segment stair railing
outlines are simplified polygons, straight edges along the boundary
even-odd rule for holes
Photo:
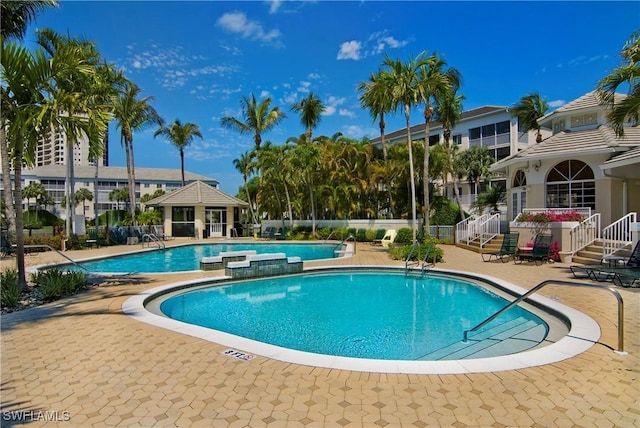
[[[631,224],[637,222],[637,213],[633,212],[628,214],[606,227],[602,231],[603,249],[602,258],[605,259],[610,256],[632,244],[632,239]]]
[[[467,218],[456,224],[456,232],[455,243],[459,243],[464,242],[468,239],[469,229],[469,224],[475,220],[475,217],[472,216]]]
[[[529,296],[535,293],[548,284],[595,288],[609,291],[616,297],[618,305],[618,349],[615,350],[616,353],[623,355],[627,354],[624,350],[624,303],[622,297],[616,289],[596,284],[575,282],[560,280],[545,280],[534,287],[483,321],[472,328],[464,331],[463,336],[463,342],[467,342],[469,333],[473,332],[490,322],[514,306],[518,304]]]
[[[483,248],[487,243],[500,234],[500,213],[495,213],[497,214],[490,215],[486,220],[479,224],[479,228],[480,248]]]
[[[601,222],[601,213],[595,213],[584,220],[577,225],[571,228],[570,232],[571,246],[571,253],[573,254],[585,248],[600,238]]]

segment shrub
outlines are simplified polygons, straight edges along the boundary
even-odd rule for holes
[[[413,236],[413,232],[411,228],[402,228],[397,231],[397,233],[393,243],[398,244],[412,244]]]
[[[361,228],[359,230],[358,228],[355,235],[354,235],[357,241],[360,242],[364,242],[366,239],[366,230]]]
[[[427,261],[432,262],[440,262],[443,257],[443,250],[436,245],[438,241],[429,239],[428,241],[420,244],[413,253],[411,260],[423,260],[430,242],[434,241],[434,247],[431,252]],[[406,260],[411,250],[412,245],[402,245],[400,246],[395,246],[391,248],[389,253],[391,258],[395,260]]]
[[[365,234],[365,241],[370,242],[374,241],[376,238],[377,231],[375,230],[367,230]]]
[[[4,308],[15,308],[22,298],[21,288],[18,279],[18,272],[14,269],[8,269],[0,273],[0,305]]]
[[[32,274],[31,279],[35,286],[39,287],[41,294],[45,300],[54,300],[65,294],[71,294],[83,289],[86,285],[86,275],[82,272],[64,272],[56,268],[40,271]]]

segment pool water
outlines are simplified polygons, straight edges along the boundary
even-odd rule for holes
[[[298,256],[304,261],[335,258],[334,251],[336,244],[318,244],[314,243],[300,244],[254,243],[240,243],[224,244],[196,244],[144,252],[79,263],[90,272],[101,273],[149,273],[193,271],[200,269],[200,260],[204,257],[216,256],[221,252],[247,250],[256,250],[258,254],[283,252],[290,256]]]
[[[160,311],[170,318],[282,347],[321,354],[371,359],[402,360],[428,359],[428,355],[461,340],[465,329],[471,328],[506,305],[507,301],[474,283],[452,277],[434,274],[426,276],[406,275],[402,272],[352,270],[344,272],[316,273],[265,279],[201,288],[169,297],[160,304]],[[538,337],[532,341],[531,348],[544,339],[548,330],[546,323],[535,315],[519,307],[514,307],[488,325],[485,330],[503,323],[521,319],[535,324]]]

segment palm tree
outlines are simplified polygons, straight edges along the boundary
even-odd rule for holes
[[[305,98],[304,98],[299,102],[292,105],[290,110],[300,113],[300,122],[306,129],[306,139],[308,143],[312,143],[312,130],[317,127],[321,119],[321,115],[326,109],[319,98],[312,93],[311,93]]]
[[[58,0],[24,0],[22,1],[4,1],[0,2],[0,16],[1,20],[0,29],[1,43],[4,45],[6,39],[16,39],[21,40],[25,35],[29,22],[34,20],[37,15],[46,7],[58,6]],[[14,208],[14,201],[11,189],[15,187],[11,185],[9,153],[6,144],[6,132],[4,116],[0,109],[0,159],[2,170],[5,174],[4,193],[3,191],[5,217],[7,221],[10,236],[16,236],[16,212]],[[4,50],[3,48],[2,62],[5,62]],[[3,103],[2,109],[6,108]]]
[[[185,186],[184,161],[184,148],[188,146],[192,142],[195,137],[203,138],[199,128],[195,123],[185,123],[184,125],[177,119],[168,127],[162,126],[154,133],[154,137],[161,135],[165,136],[179,151],[181,162],[181,170],[182,186]]]
[[[463,210],[453,169],[453,165],[455,156],[455,150],[450,146],[451,135],[451,131],[459,120],[463,109],[462,102],[466,97],[463,95],[456,95],[457,91],[453,89],[445,93],[437,99],[434,111],[435,117],[442,125],[443,129],[443,136],[445,145],[445,149],[448,159],[447,164],[448,168],[444,175],[445,187],[449,176],[450,175],[454,176],[453,190],[454,196],[463,220],[466,218]]]
[[[83,217],[87,218],[86,217],[85,201],[92,201],[93,199],[93,195],[91,191],[86,188],[79,188],[75,193],[74,197],[76,205],[78,204],[82,204],[83,212]]]
[[[319,146],[307,143],[309,135],[308,133],[305,139],[304,135],[298,138],[292,137],[287,140],[287,143],[296,142],[297,144],[291,151],[291,165],[297,172],[301,181],[305,184],[309,194],[312,222],[312,233],[315,237],[316,225],[316,213],[314,195],[313,189],[314,185],[314,172],[318,169],[321,155]]]
[[[385,70],[380,70],[376,73],[370,75],[369,81],[358,84],[357,88],[361,93],[359,100],[362,107],[368,109],[374,121],[379,118],[379,124],[382,148],[383,152],[383,158],[386,163],[387,157],[387,150],[385,138],[385,129],[386,125],[384,117],[385,113],[392,111],[393,107],[391,89],[391,76],[389,72]]]
[[[90,135],[96,128],[91,127],[96,123],[91,119],[94,112],[88,99],[80,93],[66,91],[57,85],[58,79],[63,80],[70,75],[92,74],[92,70],[75,49],[60,51],[48,59],[43,49],[36,49],[33,53],[14,42],[7,42],[2,38],[2,64],[0,71],[2,82],[1,88],[0,143],[2,150],[3,171],[9,172],[10,159],[13,161],[15,185],[13,199],[16,231],[21,231],[23,227],[21,182],[23,165],[29,166],[33,165],[38,141],[51,130],[73,125]],[[26,282],[24,263],[24,238],[22,233],[16,233],[18,274],[20,283],[24,286]],[[78,111],[87,112],[88,116],[83,120],[73,115],[62,115],[60,111]]]
[[[46,8],[51,7],[57,7],[59,3],[57,0],[3,0],[0,4],[0,13],[1,21],[0,30],[2,37],[9,39],[9,38],[22,39],[26,32],[29,22],[34,20],[37,15]]]
[[[425,125],[425,146],[423,168],[424,192],[424,229],[427,234],[429,230],[430,205],[429,184],[429,147],[430,123],[433,113],[432,103],[437,102],[438,99],[444,96],[453,89],[457,90],[461,82],[461,76],[458,70],[454,68],[444,69],[447,63],[437,54],[433,54],[427,58],[421,66],[419,71],[420,79],[418,86],[419,98],[425,105],[424,113]]]
[[[460,171],[464,171],[464,175],[466,175],[470,183],[475,184],[475,194],[477,197],[480,181],[483,179],[487,179],[490,175],[490,167],[495,161],[486,147],[477,146],[473,146],[466,150],[461,152],[457,159],[458,164],[456,169]]]
[[[247,182],[248,177],[254,172],[255,168],[255,161],[254,163],[255,152],[251,151],[243,154],[238,158],[233,160],[233,165],[243,176],[244,185],[247,198],[249,204],[249,208],[251,217],[253,224],[258,223],[253,210],[253,202],[248,189]]]
[[[33,199],[36,203],[36,213],[35,218],[37,222],[38,218],[38,208],[37,201],[43,194],[47,194],[46,190],[43,185],[39,182],[32,182],[23,189],[23,195],[27,200],[27,211],[30,211],[30,200]]]
[[[126,83],[123,91],[114,100],[114,113],[117,124],[116,126],[121,130],[121,143],[125,148],[128,180],[129,198],[129,209],[134,226],[136,224],[135,209],[136,205],[135,188],[135,171],[133,141],[133,133],[155,125],[162,126],[163,120],[151,105],[154,97],[140,97],[141,89],[131,81]]]
[[[519,122],[520,128],[526,132],[533,130],[537,131],[536,143],[540,143],[542,140],[541,127],[537,120],[545,115],[549,108],[548,103],[545,98],[541,97],[537,91],[530,94],[523,96],[518,102],[509,108],[512,117],[517,117]]]
[[[624,46],[620,54],[622,58],[623,62],[620,66],[612,70],[611,74],[602,79],[598,84],[597,92],[602,104],[609,107],[608,119],[615,132],[618,137],[624,137],[624,125],[629,119],[633,125],[637,125],[640,120],[640,30],[634,32]],[[628,85],[628,95],[622,99],[618,101],[615,96],[616,91],[623,83]]]
[[[392,98],[392,111],[395,111],[399,106],[404,110],[407,132],[407,138],[409,157],[411,197],[413,242],[416,238],[417,219],[416,196],[412,141],[411,137],[410,120],[410,113],[412,108],[417,105],[419,100],[418,96],[419,72],[420,68],[425,64],[425,60],[423,56],[419,56],[405,63],[399,60],[392,60],[387,54],[382,66],[387,67],[390,74],[390,83]]]
[[[258,103],[253,93],[251,95],[243,97],[241,101],[243,121],[234,117],[229,116],[221,118],[221,125],[229,129],[235,130],[242,134],[253,133],[255,147],[259,149],[262,141],[262,134],[273,128],[286,118],[286,114],[277,107],[271,108],[271,98],[267,98]]]
[[[107,104],[109,94],[104,86],[100,85],[100,74],[95,71],[103,66],[103,59],[92,42],[57,34],[51,29],[38,30],[38,42],[50,56],[71,54],[78,55],[81,61],[89,67],[90,73],[83,70],[70,70],[56,79],[56,88],[60,92],[58,106],[60,113],[53,127],[54,132],[63,132],[66,138],[67,166],[65,192],[67,199],[73,199],[75,192],[74,159],[74,148],[80,138],[86,136],[89,141],[89,158],[96,159],[102,154],[108,125],[111,118],[110,108]],[[73,224],[72,220],[73,207],[67,203],[66,228],[67,236],[71,235]],[[67,98],[66,94],[80,94],[80,97],[72,96]]]

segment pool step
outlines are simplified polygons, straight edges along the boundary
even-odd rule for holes
[[[466,343],[461,340],[425,355],[417,360],[452,360],[470,358],[479,358],[510,354],[523,351],[536,345],[543,339],[546,332],[545,327],[534,322],[523,318],[517,318],[471,336]]]

